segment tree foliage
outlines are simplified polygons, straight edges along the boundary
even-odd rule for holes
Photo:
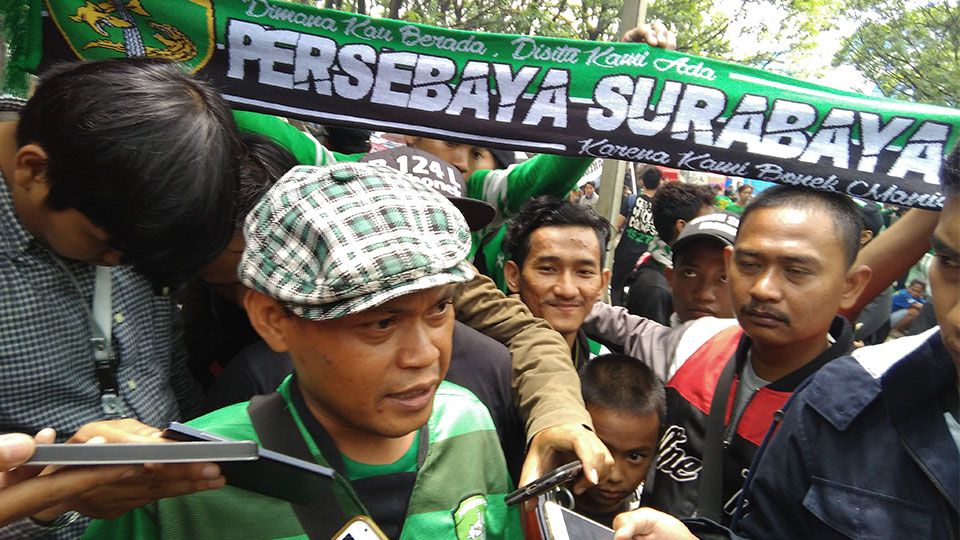
[[[765,67],[787,56],[810,48],[819,32],[831,27],[841,0],[733,0],[722,5],[714,0],[651,0],[647,13],[647,20],[659,19],[675,27],[678,35],[678,49],[683,52]],[[619,18],[623,0],[294,0],[298,3],[375,15],[457,29],[606,41],[616,40],[625,29],[620,29]],[[769,42],[777,45],[745,55],[734,55],[732,39],[756,43]],[[749,15],[757,10],[774,15],[758,19]]]
[[[878,86],[879,90],[886,96],[960,108],[960,5],[954,0],[934,0],[920,5],[889,1],[885,2],[871,2],[856,0],[851,5],[861,24],[854,34],[845,39],[841,48],[833,60],[834,66],[843,63],[853,65]]]

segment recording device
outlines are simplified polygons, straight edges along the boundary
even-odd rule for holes
[[[505,499],[506,504],[511,505],[519,504],[551,491],[561,486],[578,478],[582,473],[582,465],[580,461],[575,461],[562,466],[556,469],[521,488],[507,495]]]
[[[614,531],[554,502],[542,498],[538,503],[538,515],[543,540],[612,540],[614,536]]]
[[[258,460],[245,462],[228,462],[220,463],[220,467],[228,485],[298,504],[308,504],[327,488],[324,483],[333,481],[336,472],[332,469],[263,448],[257,446]],[[225,441],[229,440],[220,436],[178,423],[174,422],[161,434],[165,438],[180,441]]]
[[[221,462],[252,461],[258,459],[257,446],[254,441],[219,441],[215,442],[147,443],[67,444],[38,444],[30,460],[25,465],[35,466],[58,465],[70,465],[77,466],[162,463]]]
[[[355,516],[335,535],[333,536],[332,540],[388,540],[386,536],[372,520],[366,516]]]

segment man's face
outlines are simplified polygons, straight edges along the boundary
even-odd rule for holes
[[[845,254],[831,216],[821,209],[803,209],[780,207],[757,210],[741,221],[735,247],[725,249],[731,294],[737,319],[746,332],[757,344],[778,347],[824,340],[832,321],[842,303],[852,303],[850,288],[860,284],[848,284]]]
[[[112,266],[118,265],[123,253],[110,245],[110,236],[106,231],[92,223],[88,217],[76,209],[53,210],[47,204],[50,188],[45,175],[47,159],[45,151],[37,145],[28,144],[18,150],[13,176],[10,180],[11,195],[15,211],[24,228],[40,242],[62,257],[95,265]]]
[[[738,197],[738,201],[741,206],[746,204],[752,197],[753,189],[752,187],[746,187],[739,192]]]
[[[620,509],[624,500],[631,495],[644,480],[653,462],[660,426],[660,420],[656,412],[643,415],[633,414],[598,406],[588,406],[587,409],[592,418],[596,434],[612,454],[615,464],[608,477],[576,498],[576,507],[593,512],[612,512]]]
[[[243,236],[240,232],[234,234],[226,248],[212,261],[200,269],[198,275],[201,280],[223,296],[242,306],[243,295],[247,289],[240,283],[237,270],[245,244]]]
[[[42,208],[35,208],[30,216],[23,220],[25,227],[42,243],[59,255],[65,258],[84,262],[92,265],[113,266],[120,264],[122,252],[111,247],[109,243],[109,234],[95,225],[82,213],[74,209],[55,211],[48,208],[44,204]]]
[[[595,192],[595,188],[592,184],[588,183],[583,185],[583,189],[584,195],[588,197],[592,197],[593,196]]]
[[[521,269],[514,262],[508,261],[505,268],[505,277],[512,292],[519,292],[521,299],[535,315],[544,319],[558,332],[565,335],[576,333],[607,285],[610,271],[601,269],[599,243],[596,234],[591,228],[582,226],[546,226],[535,230],[529,237],[529,251]]]
[[[407,141],[410,146],[427,152],[447,162],[456,168],[467,178],[476,170],[486,169],[491,170],[497,168],[492,153],[481,147],[437,139],[433,139],[422,137],[407,137]]]
[[[488,149],[477,146],[471,146],[468,158],[468,167],[467,174],[471,174],[475,171],[480,170],[492,170],[497,169],[496,161],[493,155]]]
[[[921,298],[925,291],[925,286],[920,283],[914,283],[909,286],[908,290],[909,294],[915,298]]]
[[[929,274],[935,314],[941,329],[942,341],[956,363],[960,363],[960,226],[960,196],[951,196],[946,200],[933,236],[935,259],[930,269]]]
[[[331,321],[309,321],[290,314],[283,332],[284,340],[293,360],[300,387],[312,412],[330,433],[358,433],[393,439],[409,434],[427,422],[431,414],[435,392],[449,365],[454,324],[453,295],[455,286],[442,286],[406,295],[369,310]]]
[[[674,309],[682,322],[708,316],[725,318],[733,315],[724,256],[724,245],[719,241],[707,238],[684,245],[680,251],[674,253],[674,269],[667,269],[667,276],[671,284]]]

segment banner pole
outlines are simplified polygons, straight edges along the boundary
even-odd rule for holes
[[[626,162],[608,159],[603,161],[597,212],[608,219],[611,224],[615,224],[621,203],[622,193],[622,182],[626,169]],[[624,0],[620,14],[620,24],[619,31],[621,35],[630,29],[644,23],[648,0]],[[619,234],[613,230],[603,266],[607,269],[612,268],[614,250],[619,240]],[[610,295],[609,290],[604,293],[604,301],[610,302]]]

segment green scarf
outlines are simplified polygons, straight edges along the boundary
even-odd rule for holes
[[[605,43],[451,30],[270,0],[31,0],[7,1],[0,6],[7,42],[14,44],[5,90],[24,93],[23,73],[40,71],[46,64],[66,59],[146,56],[182,62],[217,85],[235,107],[332,124],[350,125],[536,152],[619,159],[811,187],[899,205],[936,209],[944,203],[937,176],[942,157],[958,138],[960,112],[946,108],[901,102],[832,89],[747,67],[636,44]]]

